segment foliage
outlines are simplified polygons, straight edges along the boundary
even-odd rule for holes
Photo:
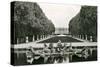
[[[75,35],[80,34],[84,34],[97,36],[97,7],[95,6],[82,6],[80,12],[73,18],[71,20],[69,24],[69,29],[70,33]]]
[[[37,3],[25,2],[18,2],[16,1],[14,5],[14,22],[13,22],[15,26],[14,25],[15,33],[16,38],[17,37],[21,37],[30,36],[36,34],[50,34],[55,31],[55,28],[53,24],[45,15]]]

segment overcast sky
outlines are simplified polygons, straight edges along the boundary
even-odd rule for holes
[[[73,5],[59,4],[54,4],[42,3],[38,3],[42,9],[45,14],[48,18],[49,19],[52,21],[56,28],[57,27],[62,27],[67,28],[65,27],[69,28],[68,27],[69,22],[72,18],[73,17],[80,11],[81,6],[79,5]]]

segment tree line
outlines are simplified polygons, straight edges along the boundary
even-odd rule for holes
[[[36,39],[41,37],[41,35],[45,35],[45,36],[49,34],[51,34],[55,31],[55,27],[51,20],[50,20],[46,17],[44,13],[40,7],[37,3],[25,2],[19,2],[15,1],[17,2],[12,2],[12,5],[10,6],[15,6],[10,8],[13,9],[13,15],[11,16],[13,20],[11,23],[13,26],[14,31],[12,32],[14,32],[14,36],[12,37],[15,37],[11,39],[13,39],[12,42],[14,44],[18,43],[17,42],[18,39],[20,41],[18,42],[22,42],[24,43],[27,35],[28,39],[28,41],[32,41],[34,35],[34,40],[38,40]],[[38,34],[38,38],[37,36]]]
[[[85,40],[87,34],[87,39],[90,40],[90,36],[92,36],[93,41],[97,41],[97,7],[95,6],[82,6],[79,13],[74,17],[70,20],[69,26],[69,30],[70,34],[77,36],[77,35],[81,35],[81,38],[82,36]]]

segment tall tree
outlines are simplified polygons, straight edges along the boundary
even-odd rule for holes
[[[94,36],[95,40],[97,37],[97,7],[95,6],[82,6],[80,12],[73,18],[71,20],[69,24],[69,30],[71,34],[77,35],[81,34],[84,35],[85,34],[89,36]]]
[[[55,31],[55,29],[54,25],[45,15],[40,7],[37,3],[28,2],[24,2],[16,1],[14,3],[14,22],[11,23],[14,23],[14,29],[15,31],[14,32],[15,38],[25,38],[27,36],[31,36],[32,37],[34,35],[38,35],[36,34],[41,35],[46,34],[50,34]]]

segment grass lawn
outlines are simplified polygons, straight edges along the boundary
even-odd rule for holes
[[[61,41],[62,42],[82,42],[82,41],[75,39],[71,38],[73,37],[63,36],[55,36],[57,37],[53,37],[49,39],[39,42],[40,43],[57,43],[60,39]]]

